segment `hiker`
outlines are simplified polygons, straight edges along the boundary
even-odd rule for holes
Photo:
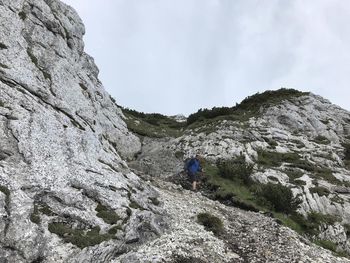
[[[199,155],[197,154],[196,156],[187,161],[185,167],[186,167],[186,171],[188,175],[189,179],[192,184],[192,190],[195,191],[197,190],[197,183],[199,178],[198,177],[198,173],[202,171],[202,170],[199,159]]]

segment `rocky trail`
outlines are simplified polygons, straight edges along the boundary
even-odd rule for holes
[[[192,262],[196,263],[215,262],[311,262],[328,263],[350,262],[348,259],[335,256],[329,251],[319,247],[302,237],[292,230],[277,223],[275,219],[259,213],[244,211],[238,208],[228,206],[204,197],[200,191],[196,192],[185,189],[181,186],[159,178],[151,180],[153,185],[159,193],[159,200],[169,217],[169,228],[167,232],[155,240],[142,246],[135,251],[130,252],[120,257],[116,262],[124,263],[129,262]],[[206,230],[204,226],[198,223],[197,216],[201,213],[209,213],[221,219],[224,224],[224,232],[217,235],[210,231]]]

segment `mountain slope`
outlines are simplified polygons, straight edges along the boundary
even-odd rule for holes
[[[184,159],[197,153],[201,155],[207,164],[207,190],[216,189],[213,194],[208,194],[214,198],[249,209],[271,211],[271,204],[261,204],[259,195],[261,190],[257,191],[255,187],[265,188],[259,184],[281,184],[291,189],[294,196],[299,198],[302,203],[297,212],[305,217],[317,217],[315,225],[310,226],[299,217],[282,218],[278,213],[274,215],[297,230],[304,233],[313,241],[323,240],[336,244],[339,250],[350,253],[348,227],[350,218],[348,213],[349,207],[350,180],[349,159],[350,113],[343,109],[318,96],[311,94],[299,94],[281,100],[277,103],[268,104],[255,96],[265,97],[269,92],[254,96],[254,100],[260,102],[253,106],[257,109],[254,114],[247,113],[248,118],[238,118],[235,112],[229,114],[207,119],[200,119],[183,130],[183,135],[176,138],[143,138],[143,151],[132,165],[136,168],[163,178],[171,178],[175,174],[181,171]],[[245,161],[254,166],[251,178],[255,181],[247,186],[236,181],[231,181],[220,177],[215,168],[218,160],[234,160],[240,156],[244,157]],[[290,219],[298,221],[290,223]]]

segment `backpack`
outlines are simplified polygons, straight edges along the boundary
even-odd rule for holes
[[[186,167],[186,171],[189,172],[199,172],[197,171],[201,170],[200,164],[198,159],[194,158],[191,158],[187,163]]]

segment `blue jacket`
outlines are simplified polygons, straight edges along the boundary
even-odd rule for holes
[[[199,160],[195,158],[193,158],[188,162],[187,167],[187,171],[193,174],[194,174],[201,170],[201,168]]]

